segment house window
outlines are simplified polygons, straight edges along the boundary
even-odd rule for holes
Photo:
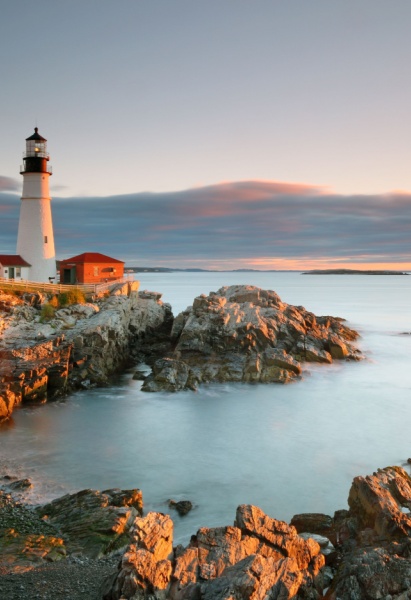
[[[16,267],[15,272],[15,277],[21,277],[21,269],[20,267]]]
[[[94,276],[98,276],[99,274],[99,268],[96,266],[93,267],[94,271]]]

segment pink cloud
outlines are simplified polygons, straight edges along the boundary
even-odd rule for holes
[[[237,182],[222,182],[215,185],[200,188],[196,187],[183,191],[183,195],[192,201],[178,208],[177,212],[185,217],[189,216],[198,217],[221,217],[233,214],[248,214],[252,208],[252,204],[268,202],[286,196],[293,197],[297,196],[304,197],[322,196],[329,192],[327,187],[304,183],[292,183],[264,180],[250,180]]]

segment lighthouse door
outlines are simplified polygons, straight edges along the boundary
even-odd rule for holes
[[[14,279],[15,275],[15,268],[13,267],[9,267],[9,279]]]

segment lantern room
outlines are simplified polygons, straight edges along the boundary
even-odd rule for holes
[[[36,126],[34,134],[26,139],[26,150],[23,154],[23,164],[20,171],[21,174],[32,172],[44,172],[50,175],[52,174],[51,167],[46,164],[49,160],[49,155],[47,151],[47,140],[38,133],[38,129]]]

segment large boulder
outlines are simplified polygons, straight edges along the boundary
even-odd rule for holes
[[[274,291],[265,290],[252,286],[231,286],[195,298],[193,305],[175,318],[171,332],[171,337],[175,346],[172,354],[154,364],[152,373],[143,383],[143,390],[148,391],[191,389],[202,382],[219,381],[259,382],[264,383],[287,383],[301,377],[302,363],[311,362],[331,364],[335,359],[358,360],[361,352],[351,343],[358,337],[358,333],[343,324],[342,319],[327,316],[318,317],[301,306],[292,306],[284,303]]]

